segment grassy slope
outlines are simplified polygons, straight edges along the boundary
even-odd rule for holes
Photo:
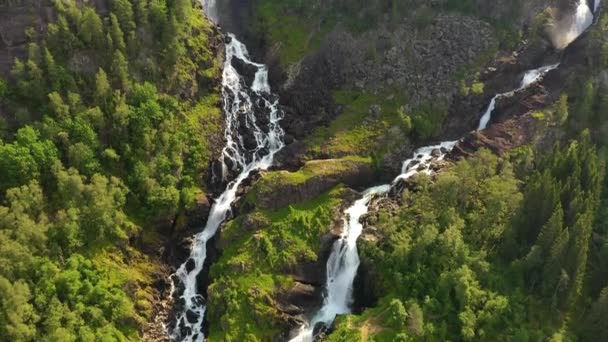
[[[218,263],[212,266],[211,275],[213,281],[209,288],[209,320],[213,322],[208,340],[215,341],[270,340],[285,330],[283,317],[272,297],[277,294],[289,290],[293,285],[293,280],[289,274],[300,262],[316,262],[320,244],[320,236],[326,233],[330,224],[334,218],[334,211],[341,206],[343,187],[338,187],[310,201],[293,205],[276,211],[258,210],[231,221],[222,232],[222,243],[226,246]]]

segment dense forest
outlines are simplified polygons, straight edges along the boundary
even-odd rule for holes
[[[214,150],[213,139],[221,129],[217,81],[219,70],[212,43],[214,37],[210,24],[190,1],[138,1],[114,0],[109,8],[98,8],[73,1],[54,1],[55,20],[41,36],[31,27],[27,58],[15,61],[10,77],[0,81],[0,105],[4,114],[0,119],[0,284],[0,341],[114,341],[139,340],[142,324],[152,318],[151,283],[158,262],[147,257],[134,247],[134,241],[143,240],[153,249],[163,221],[170,220],[182,209],[191,205],[204,190],[204,180]]]
[[[158,324],[156,304],[170,293],[159,293],[159,278],[166,278],[176,266],[159,257],[170,236],[184,224],[184,214],[210,193],[211,166],[222,147],[223,115],[221,110],[222,34],[204,15],[197,0],[122,0],[100,1],[53,0],[49,26],[28,28],[27,55],[13,60],[11,70],[0,82],[0,341],[140,341],[148,324]],[[353,313],[338,316],[333,326],[318,335],[322,341],[595,341],[608,340],[608,138],[608,15],[603,14],[589,31],[583,57],[563,52],[553,54],[571,70],[555,94],[529,113],[516,113],[535,123],[525,143],[510,149],[481,149],[445,160],[438,173],[410,178],[403,190],[373,199],[358,246],[361,264],[356,283]],[[339,236],[345,208],[361,195],[356,192],[397,174],[384,163],[392,157],[397,170],[417,145],[442,138],[450,115],[479,115],[449,110],[456,101],[487,104],[496,85],[479,79],[480,72],[503,52],[541,41],[545,10],[523,31],[514,18],[521,15],[521,0],[491,18],[475,1],[328,1],[325,7],[306,0],[258,0],[251,8],[251,25],[243,33],[262,45],[285,83],[306,83],[291,74],[307,67],[306,58],[333,47],[332,34],[347,32],[353,40],[380,37],[402,25],[423,41],[432,37],[437,26],[444,35],[459,21],[488,32],[486,42],[442,70],[455,91],[417,102],[397,82],[377,87],[334,83],[323,99],[304,104],[321,112],[307,117],[297,111],[297,101],[310,101],[308,94],[281,87],[280,95],[287,95],[284,124],[292,146],[275,169],[257,174],[238,194],[236,216],[222,227],[205,286],[206,303],[205,332],[209,341],[282,341],[318,308],[323,298],[328,245]],[[393,36],[377,41],[358,52],[366,66],[378,64],[398,43]],[[407,52],[416,74],[426,72],[423,57]],[[293,128],[318,114],[310,130]],[[339,68],[326,60],[313,58],[311,64]],[[339,109],[331,112],[317,106],[326,102]],[[506,70],[521,75],[521,64]],[[505,103],[506,112],[519,104]],[[568,63],[582,65],[572,70]]]
[[[608,283],[601,265],[605,265],[607,254],[600,202],[605,169],[586,132],[579,139],[544,156],[531,157],[532,150],[519,151],[512,159],[499,158],[483,149],[474,158],[461,162],[433,182],[426,178],[419,179],[415,189],[404,193],[396,216],[380,211],[373,223],[386,235],[382,244],[366,244],[363,252],[367,261],[374,264],[375,294],[379,300],[378,305],[361,316],[339,324],[340,333],[332,334],[330,340],[345,341],[359,333],[354,327],[368,326],[377,329],[377,340],[406,341],[425,338],[432,340],[503,340],[536,341],[550,337],[552,341],[571,340],[593,340],[593,336],[607,336],[600,322]]]

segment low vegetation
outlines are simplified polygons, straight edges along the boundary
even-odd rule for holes
[[[337,187],[312,200],[296,204],[274,211],[258,210],[241,217],[229,223],[222,233],[222,239],[226,245],[219,262],[212,266],[211,276],[214,280],[209,288],[209,320],[216,324],[210,326],[209,341],[250,341],[269,340],[283,332],[287,327],[276,298],[294,285],[290,273],[301,263],[317,261],[321,238],[328,230],[341,204],[344,188]]]

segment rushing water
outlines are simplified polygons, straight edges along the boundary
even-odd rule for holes
[[[527,71],[524,75],[521,82],[520,86],[516,89],[508,92],[502,93],[496,95],[492,98],[490,103],[486,110],[482,116],[479,123],[478,130],[482,130],[486,129],[489,123],[496,106],[496,101],[500,98],[509,97],[513,95],[517,92],[523,90],[539,81],[545,74],[552,70],[557,68],[560,64],[551,64],[553,65],[543,66],[539,68]]]
[[[358,200],[344,212],[344,224],[342,236],[334,243],[331,254],[327,262],[327,280],[323,305],[307,324],[300,327],[289,342],[309,342],[314,340],[316,331],[321,325],[326,328],[331,327],[337,315],[351,312],[353,284],[359,264],[359,258],[356,243],[363,229],[360,218],[368,212],[370,203],[374,197],[386,194],[392,186],[387,184],[371,188],[365,191],[362,198]],[[412,157],[404,162],[401,172],[395,179],[393,183],[410,178],[420,173],[432,174],[431,166],[434,161],[442,160],[456,145],[459,141],[446,141],[436,145],[422,147],[415,151]],[[519,87],[511,91],[499,94],[493,97],[485,112],[481,115],[478,130],[486,129],[491,119],[498,99],[511,96],[520,91],[540,81],[545,74],[559,67],[558,63],[526,71],[523,76]],[[576,12],[573,26],[567,33],[568,44],[573,41],[589,27],[593,20],[593,16],[585,0],[581,0]],[[599,5],[599,0],[594,3],[594,13]]]
[[[344,212],[344,223],[342,236],[334,243],[330,256],[327,262],[327,274],[326,293],[322,307],[313,317],[310,322],[300,328],[290,342],[309,342],[314,340],[315,329],[322,325],[327,328],[331,326],[337,315],[349,313],[352,302],[352,296],[353,284],[359,264],[359,259],[356,244],[362,230],[361,217],[367,213],[369,204],[374,197],[385,194],[390,190],[391,184],[371,188],[365,191],[363,196]],[[401,174],[396,177],[392,184],[405,180],[421,173],[432,174],[431,165],[435,162],[443,159],[456,145],[459,141],[447,141],[434,145],[421,147],[414,152],[412,157],[403,162]],[[511,96],[518,91],[522,90],[539,81],[546,73],[558,67],[557,63],[525,72],[519,87],[512,91],[496,95],[481,118],[478,130],[482,130],[486,128],[494,111],[496,102],[500,97]]]
[[[218,12],[216,4],[216,0],[201,0],[201,4],[203,8],[203,11],[210,20],[216,23],[218,23]]]
[[[268,81],[268,72],[266,66],[251,61],[246,48],[235,36],[230,34],[226,47],[226,58],[223,73],[222,85],[223,109],[226,116],[224,133],[226,144],[221,157],[222,167],[222,179],[228,177],[229,170],[240,171],[237,177],[228,184],[226,190],[217,198],[212,207],[204,230],[195,236],[192,244],[190,257],[175,273],[183,290],[180,299],[183,309],[176,317],[176,325],[171,335],[172,340],[187,341],[204,341],[202,328],[205,311],[205,299],[198,291],[197,277],[203,269],[207,254],[207,242],[214,236],[221,225],[231,215],[231,207],[236,198],[238,188],[254,171],[267,169],[272,165],[274,156],[284,145],[282,140],[284,133],[279,124],[283,114],[279,109],[277,97],[271,93]],[[255,78],[251,84],[246,84],[246,80],[232,64],[237,58],[240,62],[256,69]],[[244,125],[249,134],[253,134],[256,144],[255,148],[247,147],[239,131],[240,125]],[[264,128],[257,124],[256,114],[266,116],[268,125]]]
[[[575,40],[592,25],[594,18],[594,14],[599,8],[600,0],[595,0],[594,2],[593,11],[589,6],[588,0],[578,0],[573,16],[565,18],[555,24],[552,34],[552,38],[554,46],[559,49],[564,49]]]

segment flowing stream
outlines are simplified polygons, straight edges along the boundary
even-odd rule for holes
[[[576,7],[574,11],[573,17],[566,18],[554,24],[553,32],[552,33],[553,37],[552,38],[554,46],[559,49],[564,49],[574,41],[592,25],[594,20],[594,14],[599,10],[600,0],[594,0],[592,10],[589,6],[588,0],[578,0]]]
[[[357,241],[362,232],[363,226],[360,220],[362,216],[368,213],[370,203],[375,196],[386,195],[392,186],[399,181],[413,177],[420,173],[432,174],[432,163],[443,159],[456,145],[459,141],[447,141],[434,145],[422,147],[415,151],[412,157],[404,162],[401,172],[391,184],[372,187],[364,191],[362,198],[354,202],[352,206],[344,211],[343,224],[343,232],[339,239],[334,242],[330,256],[327,262],[327,277],[323,305],[307,324],[300,327],[289,341],[294,342],[313,342],[319,330],[330,328],[337,315],[351,313],[353,283],[360,263],[357,248]],[[493,97],[485,112],[481,116],[477,131],[486,129],[491,120],[498,99],[512,96],[516,93],[538,82],[549,72],[559,67],[559,63],[526,71],[523,75],[519,87],[511,91],[499,94]],[[577,9],[573,26],[567,33],[568,44],[572,42],[590,26],[593,20],[593,15],[588,16],[591,12],[585,0],[581,0]],[[599,0],[594,3],[595,12],[599,5]]]
[[[202,232],[194,236],[189,259],[181,265],[172,278],[178,280],[178,286],[174,286],[174,291],[182,291],[179,298],[182,310],[177,314],[175,327],[170,336],[172,340],[185,342],[204,341],[203,324],[206,307],[205,298],[199,292],[197,277],[203,269],[207,255],[207,242],[213,238],[224,221],[230,218],[232,205],[236,198],[238,188],[254,171],[267,169],[272,165],[274,156],[284,145],[282,140],[284,133],[279,124],[283,116],[278,104],[278,97],[271,93],[268,81],[268,72],[266,66],[250,60],[246,47],[233,35],[229,33],[226,45],[226,56],[222,78],[223,111],[226,116],[224,136],[226,143],[220,160],[222,164],[222,179],[227,180],[230,170],[239,172],[238,176],[228,184],[224,192],[217,198],[212,206],[207,222]],[[253,80],[250,85],[234,66],[236,61],[256,70]],[[202,2],[211,20],[216,14],[214,5],[215,0]],[[255,138],[255,148],[251,147],[240,133],[245,130]],[[256,118],[264,115],[267,125],[259,125]]]
[[[490,103],[486,110],[482,116],[479,123],[478,130],[482,130],[486,129],[489,123],[496,106],[496,101],[500,98],[509,97],[513,95],[517,92],[525,89],[539,80],[547,73],[552,70],[557,68],[560,64],[554,64],[527,71],[524,75],[521,82],[520,87],[514,90],[508,92],[502,93],[496,95],[492,98]]]

